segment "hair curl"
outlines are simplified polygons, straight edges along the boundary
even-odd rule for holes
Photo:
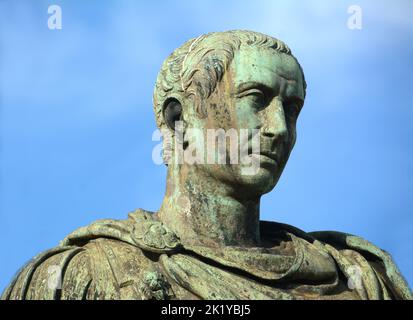
[[[168,98],[185,97],[193,96],[195,99],[195,107],[197,112],[202,116],[206,116],[206,111],[202,102],[210,96],[223,76],[234,56],[235,52],[243,46],[272,48],[277,52],[286,54],[294,58],[302,71],[303,78],[304,90],[306,89],[306,85],[303,72],[298,62],[287,45],[279,40],[261,33],[251,31],[239,30],[233,30],[224,32],[213,32],[191,39],[178,48],[164,61],[156,81],[153,97],[153,102],[157,125],[161,130],[164,126],[164,122],[162,114],[162,109],[165,102]]]

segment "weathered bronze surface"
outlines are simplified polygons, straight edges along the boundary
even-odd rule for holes
[[[130,213],[127,220],[101,220],[73,232],[56,247],[37,256],[22,268],[3,294],[1,299],[412,299],[412,293],[389,254],[360,237],[338,232],[305,232],[291,226],[274,222],[259,221],[260,197],[274,188],[287,161],[296,139],[296,121],[305,99],[306,86],[302,69],[285,44],[274,38],[252,31],[230,31],[207,34],[190,40],[171,54],[164,63],[158,76],[154,93],[154,108],[158,127],[165,135],[182,142],[183,149],[191,148],[189,128],[202,129],[200,135],[206,138],[206,129],[222,129],[225,133],[234,128],[237,133],[242,129],[259,129],[259,153],[256,157],[259,166],[254,173],[245,174],[246,163],[207,163],[200,161],[178,161],[175,144],[170,153],[165,152],[168,168],[168,181],[165,196],[159,212],[153,213],[139,209]],[[165,150],[170,150],[171,139],[164,139]],[[221,154],[217,148],[212,154],[212,160],[216,160]],[[230,152],[228,145],[223,150],[226,158]]]

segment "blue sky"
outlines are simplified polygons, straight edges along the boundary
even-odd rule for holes
[[[155,143],[151,138],[156,127],[151,105],[153,87],[159,67],[168,54],[185,41],[206,32],[233,29],[250,29],[277,37],[289,45],[303,67],[308,85],[306,102],[299,119],[297,143],[277,188],[262,199],[262,218],[291,224],[307,231],[322,230],[339,230],[362,236],[391,253],[411,286],[413,282],[413,116],[412,80],[413,60],[413,1],[381,1],[161,1],[23,1],[1,0],[0,5],[0,237],[0,291],[5,287],[19,267],[36,254],[55,245],[69,232],[100,218],[125,218],[128,212],[138,207],[156,211],[164,194],[166,169],[153,163],[151,156]],[[362,9],[362,30],[347,29],[347,7],[357,3]],[[47,29],[48,5],[62,6],[63,30]]]

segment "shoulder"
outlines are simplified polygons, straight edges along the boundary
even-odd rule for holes
[[[349,262],[353,267],[352,271],[360,274],[363,281],[370,282],[369,287],[378,286],[387,289],[394,298],[411,300],[413,297],[412,293],[406,281],[399,270],[391,255],[386,251],[375,245],[369,241],[361,237],[346,233],[334,231],[318,231],[308,233],[329,248],[333,255],[336,254],[336,260],[342,260],[342,264]],[[375,277],[372,276],[368,277],[369,273],[373,273]]]
[[[289,225],[275,222],[261,221],[261,228],[262,234],[267,237],[282,232],[287,232],[316,245],[321,249],[326,251],[332,256],[340,270],[348,280],[348,283],[355,286],[361,297],[367,299],[384,299],[388,298],[405,299],[413,299],[411,291],[394,261],[389,253],[361,237],[342,232],[332,231],[325,231],[307,232]]]
[[[153,236],[144,241],[142,234],[149,230],[135,230],[141,228],[143,223],[133,220],[130,215],[128,220],[100,220],[75,231],[63,240],[59,246],[39,254],[23,267],[2,295],[2,299],[124,299],[145,299],[154,297],[163,298],[169,294],[167,285],[158,269],[156,255],[162,252],[162,243]],[[154,278],[158,287],[150,287],[154,282]]]
[[[23,300],[32,298],[37,299],[32,295],[42,295],[46,299],[56,299],[58,294],[56,288],[51,289],[52,287],[56,287],[55,282],[57,281],[56,276],[57,271],[75,256],[82,251],[82,248],[67,246],[62,247],[57,247],[43,252],[32,259],[24,266],[19,270],[9,286],[7,287],[2,296],[2,299]]]
[[[152,261],[148,259],[140,248],[118,240],[106,238],[96,238],[81,246],[60,246],[44,252],[34,258],[22,268],[4,293],[2,299],[22,300],[43,299],[121,299],[123,295],[132,296],[136,299],[140,297],[139,286],[146,271],[154,269]]]

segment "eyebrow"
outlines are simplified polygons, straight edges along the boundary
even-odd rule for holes
[[[242,83],[237,86],[237,92],[240,93],[249,89],[256,88],[258,88],[262,90],[266,95],[273,94],[274,94],[275,89],[266,84],[259,82],[253,81],[249,81],[251,82],[246,82]],[[296,94],[294,94],[287,97],[284,97],[291,101],[299,101],[301,105],[304,104],[304,98]]]
[[[273,93],[275,89],[266,84],[259,82],[251,81],[253,82],[246,82],[242,83],[237,86],[237,92],[242,92],[249,89],[254,88],[258,88],[263,90],[265,94],[266,93]]]
[[[292,95],[288,97],[287,96],[287,101],[291,102],[298,103],[300,108],[302,108],[304,104],[304,99],[296,95]]]

